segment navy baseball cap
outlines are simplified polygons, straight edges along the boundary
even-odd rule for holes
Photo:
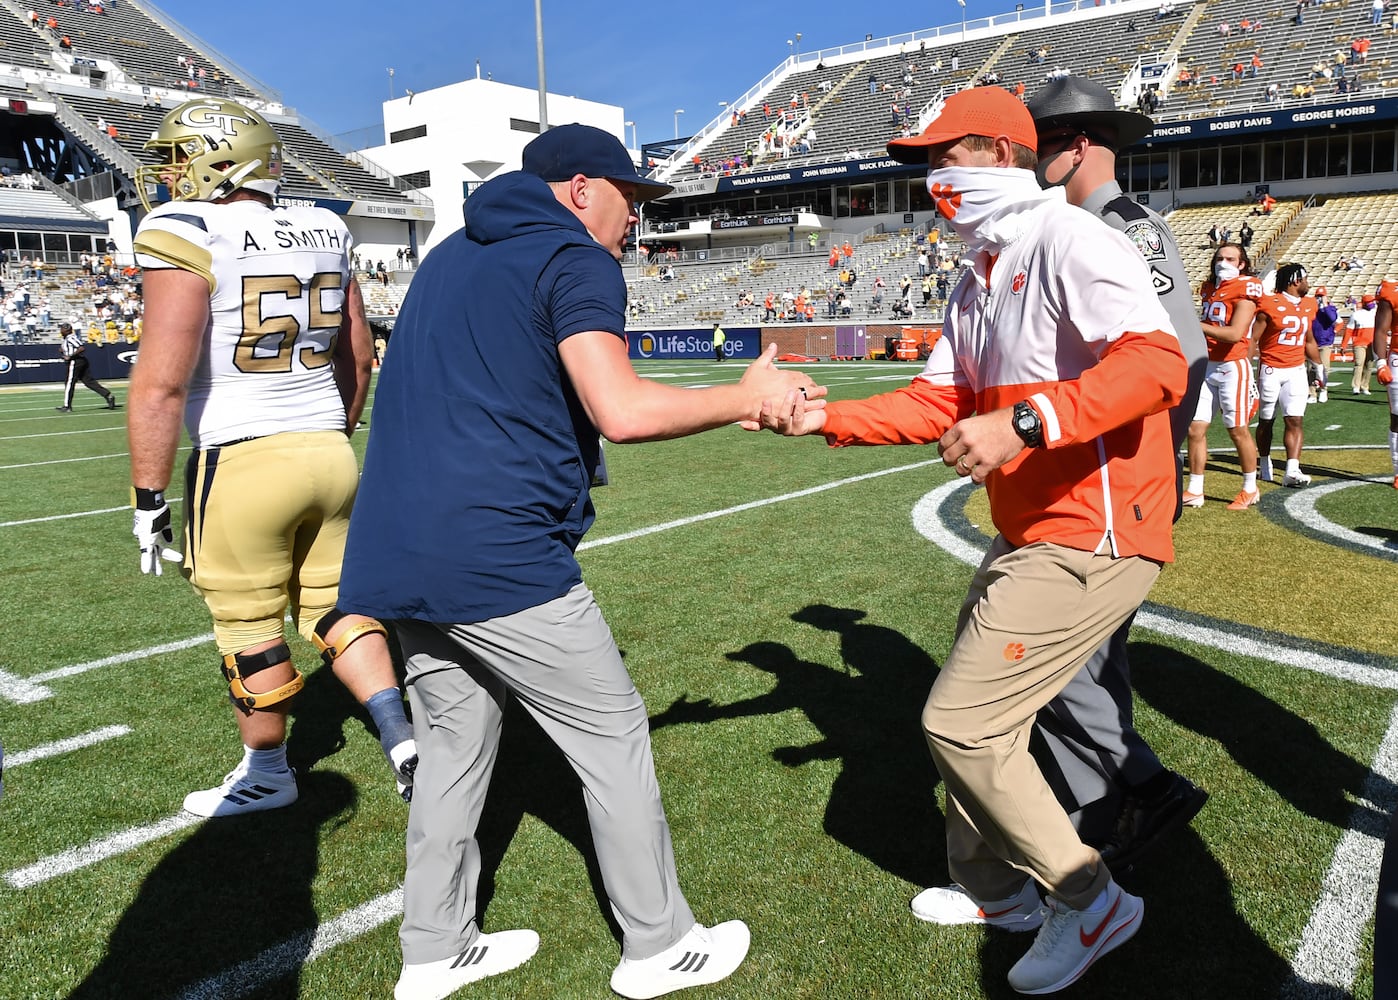
[[[640,176],[628,152],[616,137],[596,127],[573,123],[550,128],[528,144],[523,150],[522,172],[533,174],[548,182],[568,180],[579,174],[636,185],[636,202],[658,198],[672,191],[674,187]]]

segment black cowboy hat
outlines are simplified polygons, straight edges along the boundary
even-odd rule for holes
[[[1083,77],[1069,76],[1055,79],[1039,90],[1027,104],[1040,136],[1053,129],[1066,127],[1082,129],[1095,139],[1116,149],[1128,147],[1150,135],[1154,127],[1153,121],[1146,115],[1119,109],[1111,92],[1096,82]]]

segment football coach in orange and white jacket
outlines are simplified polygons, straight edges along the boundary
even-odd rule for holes
[[[1028,752],[1036,712],[1056,696],[1087,659],[1142,603],[1164,563],[1171,561],[1176,475],[1168,412],[1186,391],[1187,365],[1141,256],[1127,239],[1034,180],[1036,128],[1023,103],[999,87],[976,87],[949,97],[920,136],[888,143],[891,157],[928,166],[927,184],[938,211],[966,244],[974,262],[950,298],[943,332],[921,373],[905,388],[863,400],[809,407],[797,391],[763,414],[763,425],[786,434],[823,433],[832,446],[938,443],[943,462],[986,487],[997,535],[975,575],[959,618],[956,638],[926,703],[921,719],[935,763],[946,785],[948,868],[957,885],[927,889],[912,901],[916,916],[935,923],[989,923],[1018,930],[1041,929],[1035,945],[1009,972],[1010,985],[1021,992],[1050,993],[1076,981],[1097,958],[1129,939],[1140,925],[1144,903],[1118,888],[1096,850],[1083,844]]]

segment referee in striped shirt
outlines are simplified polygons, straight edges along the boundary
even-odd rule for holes
[[[72,412],[72,402],[75,389],[79,382],[104,398],[108,409],[116,409],[118,405],[112,392],[106,388],[90,374],[90,363],[85,355],[86,345],[70,323],[62,323],[59,328],[62,336],[61,350],[62,356],[67,363],[67,370],[64,388],[63,404],[55,408],[61,412]]]

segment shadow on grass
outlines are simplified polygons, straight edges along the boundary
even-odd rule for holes
[[[70,995],[68,1000],[128,1000],[135,997],[175,996],[244,962],[255,962],[251,974],[238,978],[236,995],[246,995],[256,979],[265,984],[255,995],[264,998],[298,996],[300,966],[309,951],[318,922],[310,888],[318,869],[318,845],[322,827],[351,821],[358,797],[352,783],[339,773],[325,771],[299,775],[300,799],[288,808],[205,822],[155,866],[110,936],[106,956]],[[210,987],[201,996],[230,995],[226,988]],[[275,948],[272,958],[262,954]]]
[[[1165,646],[1144,641],[1131,644],[1134,686],[1140,698],[1183,727],[1219,742],[1239,764],[1304,814],[1346,831],[1350,827],[1355,801],[1362,798],[1370,767],[1339,751],[1310,723],[1243,683],[1201,661]],[[1384,798],[1391,801],[1396,790],[1388,789]],[[1386,817],[1377,821],[1386,826]]]
[[[699,723],[800,710],[823,735],[816,743],[772,749],[772,758],[791,768],[818,760],[840,760],[843,765],[832,786],[823,825],[829,836],[890,873],[920,887],[946,881],[944,822],[933,797],[939,780],[922,734],[919,716],[939,667],[923,650],[894,629],[864,623],[865,610],[811,605],[790,616],[796,621],[839,635],[844,672],[798,658],[786,644],[759,641],[726,656],[774,675],[777,685],[767,694],[726,705],[679,700],[652,720],[652,728],[678,723]]]
[[[1126,996],[1141,1000],[1205,997],[1294,997],[1309,1000],[1349,1000],[1349,990],[1297,981],[1288,962],[1237,913],[1231,879],[1197,834],[1188,829],[1162,844],[1120,882],[1145,900],[1146,912],[1139,935],[1097,964],[1073,990],[1075,996],[1105,1000]],[[1221,743],[1241,766],[1304,814],[1347,830],[1370,769],[1334,748],[1311,723],[1204,662],[1159,644],[1139,642],[1131,644],[1134,685],[1140,698],[1181,726]],[[999,999],[1015,997],[1004,976],[1032,942],[1027,938],[992,933],[983,947],[986,996]],[[1265,852],[1266,844],[1258,840],[1253,849]]]
[[[1272,998],[1290,974],[1290,966],[1235,911],[1230,880],[1197,834],[1188,829],[1161,847],[1143,866],[1120,880],[1123,887],[1145,899],[1145,912],[1138,935],[1095,964],[1070,991],[1079,1000],[1189,1000],[1209,998]],[[1007,983],[1008,971],[1033,944],[1033,935],[989,932],[982,948],[984,996],[997,1000],[1020,997]]]
[[[318,866],[317,846],[322,825],[348,822],[358,801],[355,786],[339,772],[313,770],[346,746],[345,723],[354,718],[366,733],[362,738],[378,741],[368,716],[327,666],[306,672],[306,685],[291,706],[287,758],[298,774],[299,801],[289,808],[206,822],[155,867],[109,939],[107,955],[68,1000],[176,995],[192,985],[275,948],[265,986],[250,993],[242,986],[237,994],[266,999],[298,996],[299,970],[319,922],[310,891]],[[216,723],[228,729],[231,756],[235,751],[235,730],[227,714]]]

